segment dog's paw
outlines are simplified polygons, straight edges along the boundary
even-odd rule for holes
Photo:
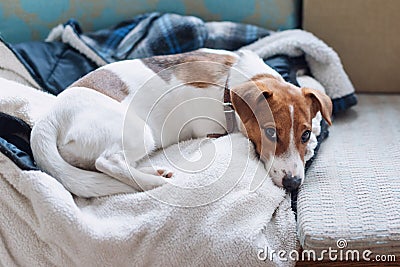
[[[173,172],[163,169],[157,169],[157,171],[158,175],[162,176],[166,178],[171,178],[173,176]]]
[[[168,170],[163,168],[153,167],[143,167],[139,169],[139,170],[145,173],[154,175],[159,176],[161,176],[165,178],[171,178],[173,176],[173,172],[172,172]]]

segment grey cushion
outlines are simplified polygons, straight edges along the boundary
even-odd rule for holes
[[[321,250],[330,247],[337,249],[337,240],[345,239],[349,248],[369,249],[375,253],[400,253],[400,95],[359,95],[359,106],[336,118],[330,130],[330,136],[321,147],[319,156],[309,170],[305,183],[299,192],[298,203],[298,230],[300,242],[305,249]]]

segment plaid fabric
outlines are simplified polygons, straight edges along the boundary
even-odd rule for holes
[[[220,49],[229,50],[236,50],[245,45],[253,43],[255,41],[272,33],[272,31],[252,25],[246,24],[237,23],[229,22],[207,22],[205,24],[208,34],[206,41],[204,46],[208,48]]]
[[[82,33],[79,24],[74,20],[69,20],[65,25],[70,25],[81,39],[89,47],[93,50],[108,63],[126,59],[141,58],[157,55],[174,54],[192,51],[204,47],[231,50],[235,50],[243,46],[251,43],[262,37],[269,35],[271,31],[256,26],[230,22],[212,22],[206,23],[197,17],[189,16],[183,16],[175,14],[162,14],[155,12],[137,16],[131,20],[125,21],[113,27],[90,33]]]

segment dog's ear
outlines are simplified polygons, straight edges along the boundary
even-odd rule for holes
[[[320,92],[320,91],[309,88],[302,88],[302,89],[304,96],[310,98],[312,102],[311,106],[311,110],[312,118],[314,118],[317,112],[320,111],[323,117],[327,122],[330,125],[332,125],[331,119],[332,109],[332,102],[329,96],[328,96],[324,93]]]
[[[270,88],[274,88],[272,87],[266,86],[268,85],[267,80],[268,82],[271,78],[268,76],[269,77],[253,78],[254,85],[261,91],[261,92],[260,96],[257,98],[257,102],[259,103],[262,101],[266,100],[271,97],[273,96],[273,90]]]
[[[273,96],[273,94],[272,90],[264,90],[258,98],[257,101],[258,103],[262,101],[264,101]]]
[[[247,121],[256,117],[254,113],[256,108],[259,104],[272,96],[272,90],[265,88],[261,87],[255,82],[247,82],[249,83],[242,84],[238,86],[231,88],[231,100],[234,108],[238,114],[243,123],[246,123]]]
[[[241,85],[231,89],[231,101],[233,106],[240,118],[243,123],[247,123],[246,122],[251,120],[255,117],[254,112],[255,105],[257,98],[260,95],[258,91],[252,90],[246,86]]]

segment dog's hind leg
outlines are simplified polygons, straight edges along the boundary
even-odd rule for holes
[[[140,171],[149,174],[157,175],[158,176],[162,176],[166,178],[171,178],[173,175],[173,173],[167,169],[155,167],[141,167],[137,169]]]
[[[167,182],[165,178],[169,178],[172,176],[172,172],[166,171],[162,168],[147,168],[137,169],[136,166],[137,162],[155,150],[155,143],[151,129],[144,121],[133,112],[128,112],[125,118],[123,131],[120,135],[124,141],[115,144],[102,153],[95,163],[96,169],[113,177],[118,180],[131,186],[138,190],[149,190],[159,186]]]
[[[125,158],[122,152],[118,152],[110,155],[103,155],[97,159],[95,165],[96,169],[124,183],[129,185],[140,191],[150,190],[154,188],[162,185],[166,183],[167,179],[162,176],[158,175],[150,174],[140,171],[130,164],[128,162]]]

